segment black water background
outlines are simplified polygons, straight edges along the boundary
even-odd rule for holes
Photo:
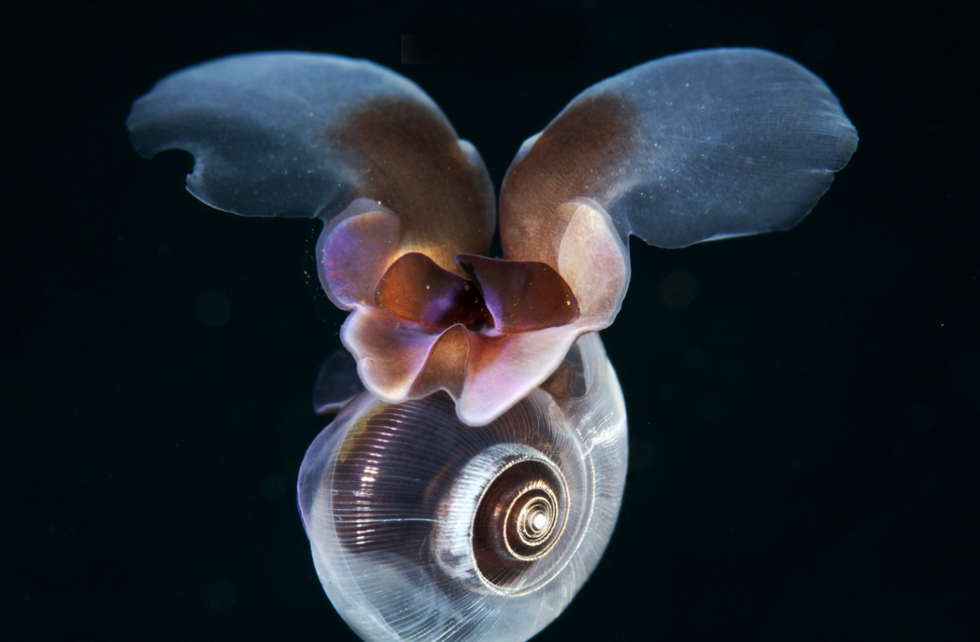
[[[170,152],[149,163],[132,154],[123,125],[129,103],[169,71],[221,55],[263,49],[303,49],[370,58],[417,81],[482,153],[497,186],[521,141],[542,128],[579,90],[614,73],[661,55],[712,46],[761,46],[793,57],[828,81],[861,134],[860,150],[812,215],[793,232],[664,251],[633,243],[633,282],[621,316],[603,337],[623,384],[631,423],[631,466],[621,520],[603,562],[570,609],[536,640],[977,640],[980,629],[980,474],[980,227],[975,196],[975,72],[967,62],[974,39],[959,30],[964,19],[924,5],[883,11],[856,3],[618,4],[492,5],[225,3],[76,3],[34,9],[7,23],[4,220],[0,455],[7,489],[1,636],[8,640],[355,639],[324,598],[314,573],[291,490],[304,449],[322,426],[310,411],[309,394],[318,363],[335,348],[342,315],[315,298],[304,257],[315,229],[304,221],[247,220],[211,212],[182,189],[190,157]],[[698,288],[690,305],[669,309],[659,295],[662,281],[681,272]],[[420,34],[428,64],[401,65],[401,35]]]

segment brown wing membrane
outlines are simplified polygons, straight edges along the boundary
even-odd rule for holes
[[[412,82],[373,63],[328,55],[293,52],[273,52],[226,57],[182,70],[158,82],[149,93],[135,102],[126,123],[136,150],[146,158],[166,149],[185,149],[195,156],[194,172],[188,176],[187,187],[196,197],[215,208],[247,216],[319,217],[328,223],[358,198],[371,199],[401,218],[401,244],[409,251],[424,251],[447,270],[460,271],[453,258],[457,252],[486,252],[494,229],[494,197],[487,172],[475,148],[458,137],[437,105]]]
[[[401,97],[380,96],[360,104],[345,117],[327,127],[323,133],[325,144],[349,150],[348,161],[357,171],[352,193],[356,196],[369,198],[400,216],[402,232],[400,251],[424,253],[445,269],[458,272],[454,257],[457,252],[483,253],[487,251],[494,228],[492,194],[482,166],[474,168],[466,144],[461,145],[448,121],[431,106]]]
[[[624,150],[631,139],[636,123],[630,105],[613,96],[597,96],[573,102],[540,134],[524,158],[514,162],[506,175],[500,198],[501,238],[506,257],[517,260],[535,260],[556,265],[559,244],[564,233],[566,220],[558,220],[560,206],[578,197],[594,197],[608,193],[617,180]]]

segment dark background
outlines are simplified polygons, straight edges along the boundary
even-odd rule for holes
[[[479,147],[497,186],[515,151],[581,90],[630,66],[668,54],[714,46],[761,46],[793,57],[827,81],[862,136],[859,151],[809,218],[790,233],[724,241],[671,252],[633,243],[633,281],[621,315],[603,337],[623,384],[630,418],[631,466],[619,524],[602,563],[569,610],[535,640],[980,640],[980,420],[980,227],[975,200],[976,75],[967,62],[976,38],[957,32],[966,17],[943,13],[939,6],[847,3],[611,3],[594,0],[545,5],[237,2],[168,2],[46,5],[5,25],[5,224],[0,243],[3,261],[2,466],[5,475],[3,639],[354,640],[318,586],[294,500],[293,482],[305,448],[324,424],[310,412],[310,391],[319,362],[337,346],[341,315],[318,297],[305,258],[317,230],[311,222],[244,219],[211,211],[182,190],[191,157],[171,151],[148,163],[131,151],[123,124],[130,103],[166,74],[216,56],[256,50],[301,49],[369,58],[415,80],[441,105],[459,133]],[[696,284],[696,296],[684,305],[661,294],[677,283]],[[412,54],[428,64],[401,64],[401,36],[417,35]]]

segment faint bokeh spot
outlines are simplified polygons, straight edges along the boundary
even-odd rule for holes
[[[84,337],[96,331],[106,323],[106,318],[94,296],[87,291],[82,290],[70,294],[60,299],[48,309],[46,317],[49,338],[60,345],[72,344]]]
[[[638,473],[650,468],[653,462],[653,448],[651,444],[645,440],[635,439],[630,442],[628,458],[628,471],[632,473]]]
[[[14,387],[0,389],[0,408],[3,408],[6,423],[8,430],[24,423],[33,418],[34,413],[28,403],[28,397],[23,389]],[[7,367],[9,368],[10,364],[6,363]],[[13,372],[15,368],[10,368]]]
[[[81,482],[88,483],[97,480],[105,475],[106,464],[106,458],[104,452],[95,448],[85,448],[74,453],[71,459],[71,466],[75,479]]]
[[[811,60],[823,60],[831,58],[834,52],[834,40],[832,34],[828,31],[821,29],[817,29],[810,32],[806,37],[803,44],[806,57]]]
[[[146,345],[140,345],[133,352],[118,361],[115,383],[118,400],[126,412],[135,412],[143,416],[151,416],[159,418],[162,413],[170,412],[175,406],[178,399],[184,394],[186,383],[186,376],[183,370],[175,361],[173,355]]]
[[[6,618],[5,629],[9,630],[13,623],[13,630],[17,629],[18,620],[22,631],[30,631],[30,640],[50,640],[65,639],[61,634],[58,620],[60,616],[38,599],[33,599],[29,596],[25,596],[17,610],[13,611],[13,618]],[[19,605],[8,604],[12,608]]]
[[[202,324],[211,327],[219,326],[227,323],[230,317],[230,301],[227,296],[220,292],[209,292],[204,294],[199,298],[197,306],[197,315]]]
[[[704,365],[706,361],[706,353],[702,348],[695,346],[685,351],[683,358],[685,366],[691,369],[695,369]]]
[[[963,382],[964,398],[968,401],[972,402],[975,404],[980,404],[980,379],[971,379]]]
[[[684,271],[672,271],[660,281],[659,294],[664,305],[669,308],[681,308],[690,305],[696,297],[696,281],[692,275]]]
[[[697,413],[702,419],[710,421],[717,419],[724,414],[725,409],[725,405],[722,399],[715,395],[705,395],[698,401],[697,408]]]
[[[286,484],[281,478],[275,475],[269,475],[261,482],[261,494],[266,500],[273,501],[277,500],[284,496],[286,492]]]
[[[905,461],[909,454],[911,447],[911,443],[907,438],[899,437],[893,441],[893,461],[900,463]]]
[[[47,532],[40,543],[41,545],[36,562],[36,568],[48,583],[58,585],[68,584],[76,575],[81,559],[77,545],[70,529],[50,523],[47,528]]]
[[[234,585],[227,581],[223,580],[217,580],[210,585],[206,590],[205,599],[208,606],[212,611],[219,612],[227,611],[234,607],[237,599],[237,593]]]
[[[260,406],[254,396],[241,391],[230,394],[224,401],[222,408],[222,414],[229,425],[241,428],[249,428],[254,426],[258,421],[260,410]]]
[[[950,547],[954,555],[963,560],[968,560],[974,558],[977,554],[978,548],[980,541],[976,533],[965,529],[961,529],[953,532],[950,539]]]
[[[921,433],[929,431],[933,426],[935,422],[935,412],[928,406],[919,402],[909,407],[906,413],[906,419],[908,427],[914,432]]]
[[[748,20],[744,25],[741,34],[741,38],[744,43],[750,46],[762,46],[772,41],[774,35],[777,31],[778,27],[774,19],[767,17]]]

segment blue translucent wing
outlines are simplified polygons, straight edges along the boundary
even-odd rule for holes
[[[215,208],[249,216],[321,217],[327,222],[357,198],[368,198],[399,214],[403,241],[449,245],[453,252],[485,252],[494,229],[492,188],[480,157],[469,143],[460,141],[439,108],[419,87],[401,76],[369,62],[328,55],[280,52],[234,56],[194,66],[164,78],[145,96],[136,101],[127,122],[135,149],[147,158],[164,149],[180,148],[191,152],[197,160],[186,186],[196,197]]]
[[[856,149],[858,137],[835,96],[821,80],[792,60],[766,51],[750,49],[720,49],[681,54],[646,63],[597,84],[576,97],[542,133],[524,143],[508,173],[501,194],[500,227],[507,257],[528,260],[549,254],[539,244],[553,242],[554,215],[561,204],[581,196],[596,201],[607,211],[624,240],[630,233],[661,247],[681,247],[702,241],[792,228],[811,210]]]

